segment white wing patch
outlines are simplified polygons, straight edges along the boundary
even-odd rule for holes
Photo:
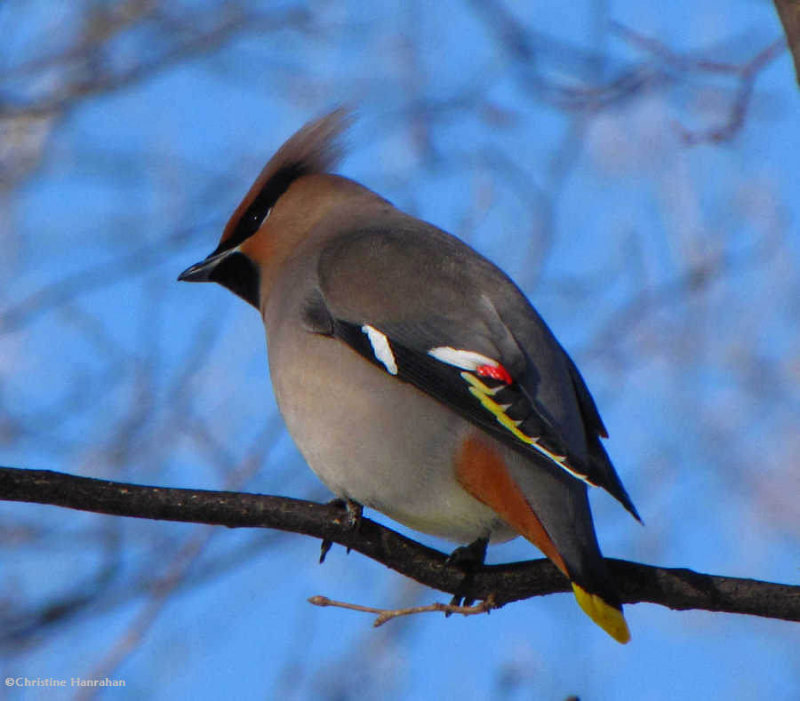
[[[395,358],[390,346],[387,336],[375,328],[369,325],[363,325],[361,328],[362,332],[366,334],[372,347],[375,358],[382,363],[388,372],[393,375],[397,375],[398,369]]]
[[[474,351],[456,349],[448,346],[436,347],[428,351],[429,355],[438,360],[447,364],[466,370],[474,372],[480,368],[485,366],[498,367],[498,362],[486,356]]]

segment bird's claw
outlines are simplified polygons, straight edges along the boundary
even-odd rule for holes
[[[363,511],[363,506],[355,501],[345,498],[337,498],[330,501],[329,505],[336,506],[346,511],[342,517],[336,517],[335,522],[339,524],[347,531],[358,532],[361,526]],[[332,541],[324,538],[321,544],[321,549],[319,562],[322,564],[333,545]],[[349,553],[351,549],[348,545],[345,552]]]
[[[479,538],[468,545],[456,548],[448,557],[446,561],[447,565],[454,566],[463,571],[465,576],[458,590],[450,602],[450,606],[470,606],[474,604],[475,598],[467,594],[475,571],[484,564],[488,543],[488,538]]]

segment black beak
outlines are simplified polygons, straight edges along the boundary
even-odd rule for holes
[[[258,309],[260,297],[260,277],[258,268],[247,255],[234,248],[217,253],[213,253],[203,260],[189,267],[179,275],[178,281],[199,282],[215,282],[225,287]]]
[[[199,282],[210,282],[214,281],[211,276],[213,272],[220,262],[231,254],[232,250],[227,250],[220,253],[210,255],[205,259],[191,266],[182,272],[178,277],[178,281]]]

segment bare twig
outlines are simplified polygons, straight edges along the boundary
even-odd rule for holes
[[[321,595],[314,595],[307,600],[315,606],[326,607],[331,606],[356,611],[374,614],[377,616],[373,623],[373,627],[378,627],[389,621],[399,617],[431,612],[442,612],[447,615],[454,614],[460,614],[466,616],[488,613],[492,610],[499,607],[494,600],[494,596],[490,595],[487,599],[470,606],[461,606],[436,602],[431,604],[397,609],[383,609],[345,602],[337,601]]]

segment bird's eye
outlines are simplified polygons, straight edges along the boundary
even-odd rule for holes
[[[259,230],[264,223],[268,218],[271,212],[271,208],[267,209],[266,213],[262,214],[260,208],[248,213],[246,221],[250,222],[249,228],[252,234]]]

